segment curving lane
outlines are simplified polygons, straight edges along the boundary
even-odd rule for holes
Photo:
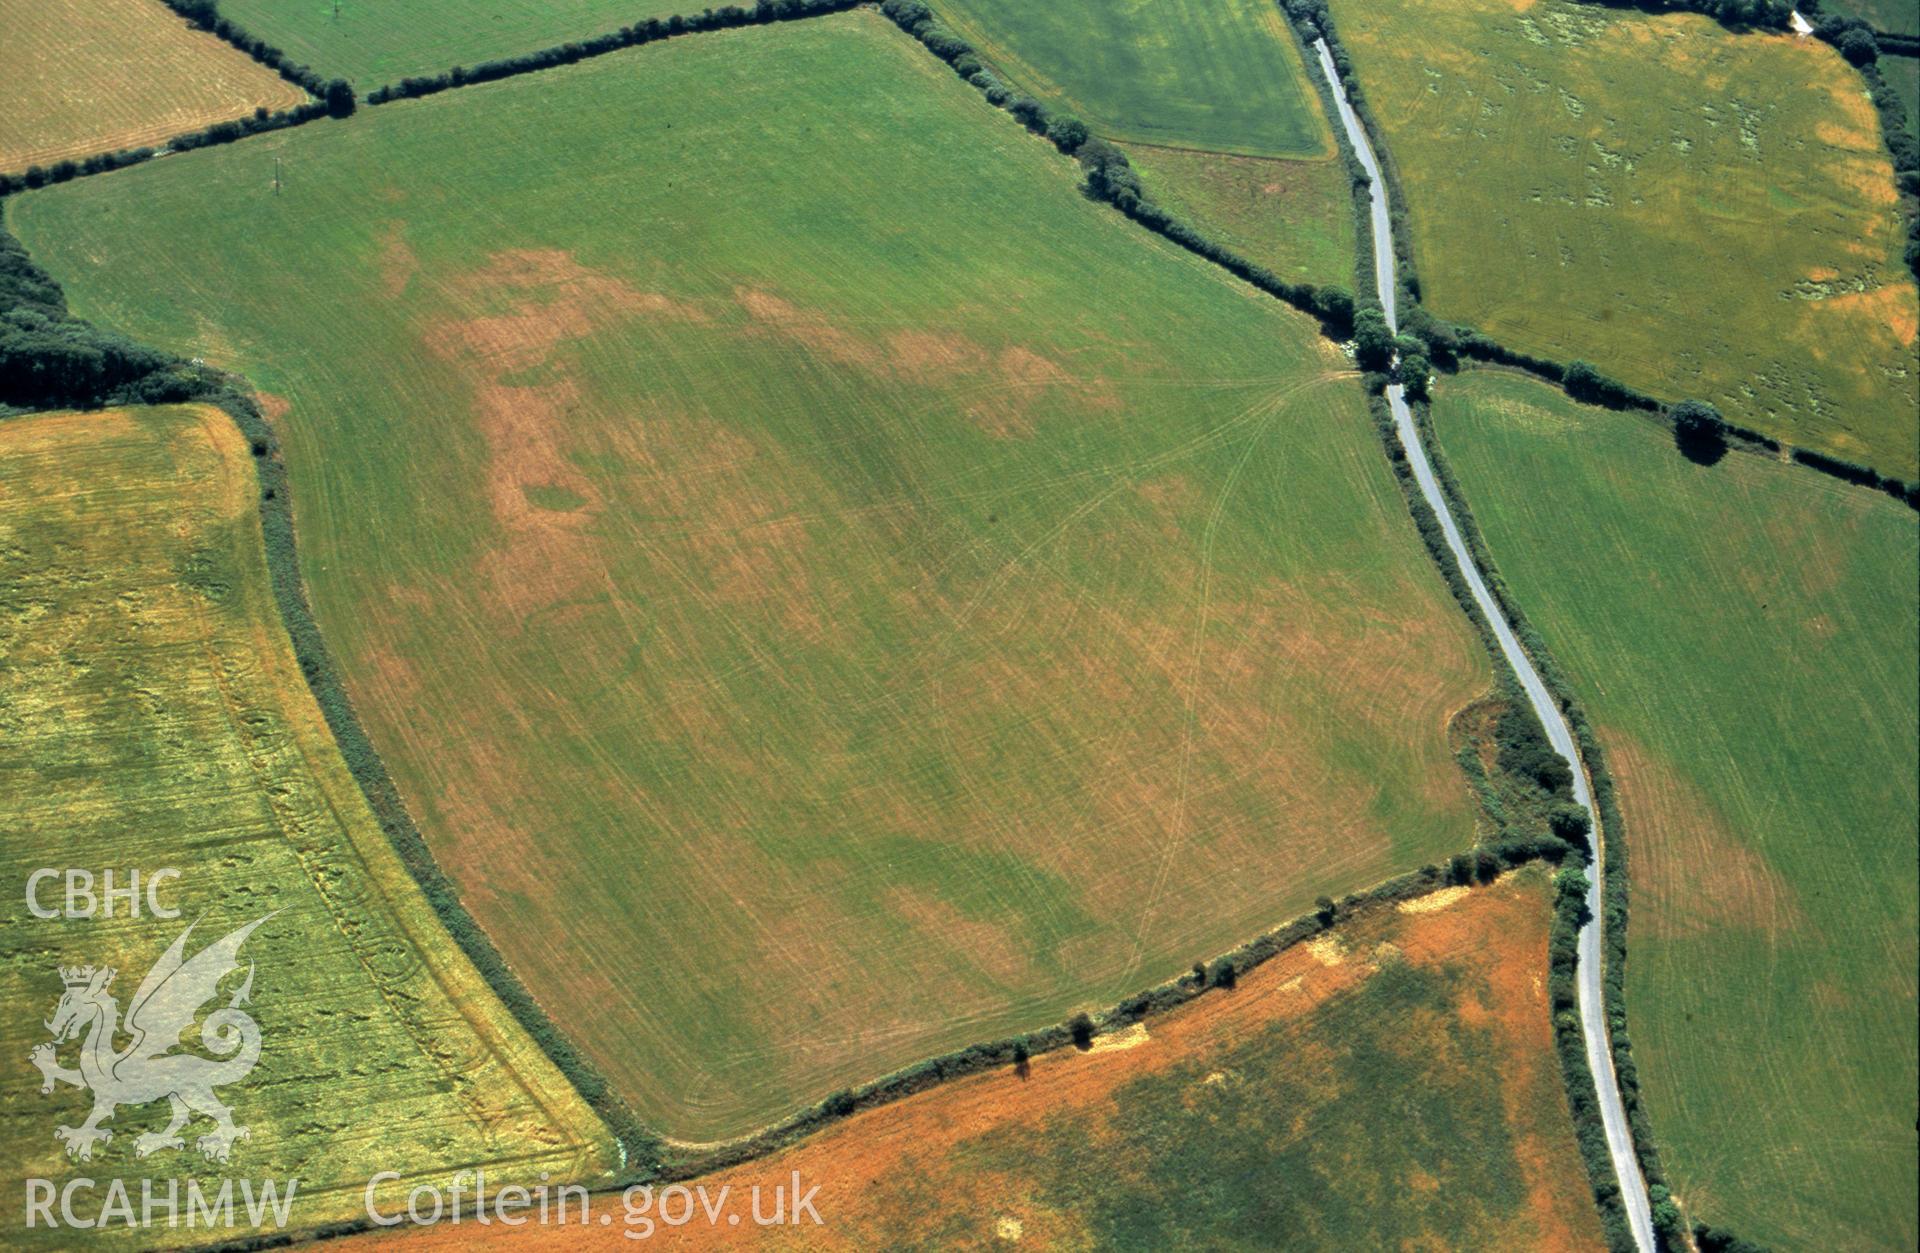
[[[1601,901],[1602,867],[1597,859],[1589,868],[1588,921],[1579,933],[1576,984],[1587,1057],[1595,1080],[1607,1142],[1634,1239],[1642,1253],[1653,1253],[1657,1246],[1652,1226],[1650,1197],[1636,1158],[1606,1036],[1602,989]],[[1569,726],[1523,648],[1468,550],[1435,477],[1402,387],[1396,383],[1385,390],[1398,434],[1422,494],[1438,518],[1446,540],[1505,657],[1516,674],[1554,749],[1572,765],[1574,800],[1593,817],[1588,779]],[[1313,42],[1348,139],[1371,181],[1370,204],[1376,282],[1389,327],[1398,333],[1395,260],[1384,180],[1365,131],[1348,100],[1325,40]],[[1595,821],[1596,850],[1603,835]]]

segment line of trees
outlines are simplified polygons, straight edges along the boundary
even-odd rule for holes
[[[1812,8],[1813,4],[1797,5],[1791,0],[1581,0],[1605,7],[1634,10],[1646,13],[1693,12],[1707,16],[1734,30],[1768,29],[1787,30],[1795,7]]]
[[[486,61],[472,67],[458,66],[436,75],[408,77],[376,89],[365,97],[369,105],[434,94],[445,90],[570,64],[620,50],[688,34],[814,17],[856,8],[865,0],[760,0],[750,7],[731,5],[683,16],[655,17],[582,41],[569,42],[510,57]]]
[[[1505,346],[1480,331],[1442,321],[1420,306],[1406,320],[1410,333],[1425,345],[1433,361],[1447,369],[1455,369],[1464,358],[1517,368],[1558,385],[1576,400],[1613,409],[1657,412],[1664,408],[1659,400],[1601,372],[1594,364],[1580,360],[1564,363]]]
[[[1049,140],[1061,153],[1077,158],[1085,176],[1083,189],[1089,197],[1110,204],[1138,224],[1217,265],[1264,292],[1320,319],[1328,334],[1343,340],[1351,333],[1354,311],[1352,295],[1339,287],[1293,283],[1233,252],[1157,204],[1149,197],[1123,151],[1093,134],[1082,120],[1013,90],[995,74],[971,43],[941,24],[922,0],[882,0],[881,11],[986,97],[989,102],[1011,114],[1032,132]]]
[[[1232,993],[1240,977],[1283,952],[1322,933],[1359,912],[1422,896],[1450,882],[1488,883],[1502,871],[1542,860],[1558,863],[1569,851],[1566,845],[1550,837],[1497,841],[1464,854],[1470,870],[1467,879],[1452,880],[1450,866],[1431,864],[1339,899],[1321,898],[1313,910],[1209,962],[1196,962],[1189,972],[1131,996],[1101,1013],[1077,1012],[1064,1021],[1028,1033],[977,1044],[922,1061],[871,1082],[838,1091],[784,1123],[704,1156],[667,1163],[658,1177],[663,1180],[688,1178],[768,1155],[834,1121],[968,1075],[1005,1066],[1021,1071],[1035,1056],[1068,1048],[1087,1049],[1099,1034],[1121,1028],[1186,1003],[1211,990]]]
[[[344,92],[350,102],[352,95],[351,86],[341,79],[325,80],[309,67],[293,61],[277,47],[257,37],[219,13],[217,0],[163,0],[169,7],[195,27],[210,32],[316,98],[333,103],[337,94]]]
[[[91,409],[110,405],[201,402],[219,406],[235,421],[252,447],[261,484],[261,516],[271,588],[300,666],[349,767],[391,843],[447,929],[505,1005],[627,1149],[629,1175],[641,1178],[653,1170],[660,1156],[660,1143],[541,1009],[467,911],[418,832],[356,716],[308,606],[299,572],[285,467],[277,458],[277,439],[242,382],[223,373],[98,328],[70,314],[62,291],[6,230],[0,228],[0,414],[41,409]]]
[[[278,455],[278,440],[249,392],[222,375],[218,389],[192,398],[218,405],[234,420],[253,448],[262,489],[261,520],[271,589],[301,670],[345,762],[389,842],[445,928],[510,1013],[622,1144],[627,1166],[615,1186],[648,1180],[657,1170],[663,1151],[660,1139],[642,1123],[621,1096],[546,1013],[467,910],[414,823],[385,766],[359,720],[307,600],[300,571],[288,475]]]
[[[1731,440],[1777,454],[1783,446],[1774,438],[1727,421],[1708,405],[1712,423],[1699,423],[1694,401],[1671,407],[1581,361],[1562,363],[1505,346],[1481,332],[1437,319],[1420,302],[1421,290],[1408,248],[1402,196],[1390,196],[1404,332],[1397,343],[1390,343],[1382,318],[1356,327],[1356,356],[1364,369],[1384,372],[1393,350],[1401,356],[1397,377],[1413,400],[1424,398],[1427,369],[1453,370],[1466,358],[1517,368],[1563,387],[1575,399],[1611,408],[1664,414],[1675,430],[1676,445],[1684,455],[1712,464]],[[1892,162],[1908,234],[1903,260],[1920,282],[1920,147],[1904,104],[1880,69],[1873,46],[1888,39],[1857,19],[1825,17],[1815,23],[1815,35],[1837,45],[1847,38],[1853,51],[1841,50],[1866,78]],[[1795,6],[1780,0],[1584,0],[1601,6],[1650,12],[1689,11],[1711,16],[1733,29],[1786,29]],[[1324,38],[1351,104],[1367,129],[1377,135],[1366,106],[1366,97],[1323,0],[1282,0],[1283,8],[1304,40]],[[1920,511],[1920,482],[1906,483],[1863,466],[1806,450],[1794,450],[1794,461],[1848,482],[1880,490]],[[1364,205],[1356,207],[1361,232],[1368,231]],[[1805,0],[1800,9],[1817,14],[1820,0]],[[1920,52],[1920,40],[1893,36]],[[1425,352],[1417,354],[1409,339],[1423,343]],[[1380,144],[1375,143],[1383,164],[1390,160]]]
[[[343,118],[355,112],[356,98],[350,85],[342,79],[323,80],[307,67],[290,61],[279,49],[256,38],[218,14],[216,0],[165,0],[169,7],[199,29],[208,30],[309,93],[314,99],[278,112],[257,108],[251,116],[222,122],[170,138],[164,145],[133,147],[45,165],[35,165],[18,174],[0,173],[0,197],[138,164],[159,155],[226,143],[257,134],[303,124],[325,116]]]
[[[1590,783],[1593,813],[1604,836],[1600,848],[1605,870],[1602,889],[1602,982],[1608,1040],[1617,1084],[1633,1138],[1635,1152],[1653,1198],[1656,1225],[1669,1249],[1684,1249],[1682,1219],[1670,1195],[1649,1112],[1643,1098],[1627,1028],[1625,984],[1630,887],[1627,835],[1606,753],[1566,679],[1534,627],[1516,603],[1487,546],[1442,449],[1432,437],[1430,414],[1420,405],[1415,417],[1426,438],[1433,471],[1453,510],[1467,548],[1484,575],[1487,586],[1571,728]],[[1625,1234],[1626,1225],[1598,1111],[1591,1099],[1594,1086],[1577,1033],[1577,1009],[1573,1036],[1556,1020],[1556,1037],[1582,1137],[1581,1146],[1609,1233]],[[1569,936],[1577,934],[1578,919],[1571,919]],[[1585,1090],[1586,1099],[1575,1096],[1576,1089]]]
[[[1797,5],[1800,12],[1814,23],[1817,35],[1823,21],[1844,20],[1846,24],[1867,29],[1876,37],[1880,51],[1912,56],[1920,53],[1920,36],[1903,34],[1872,28],[1866,21],[1856,18],[1848,18],[1845,14],[1833,15],[1826,14],[1823,0],[1805,0]]]
[[[194,398],[209,387],[210,373],[178,357],[152,349],[71,315],[59,284],[36,266],[18,241],[0,227],[0,406],[15,410],[71,408],[86,409],[121,403],[172,403]]]
[[[134,165],[161,155],[228,143],[257,134],[297,126],[328,116],[344,116],[322,101],[310,101],[289,109],[273,112],[259,109],[249,117],[219,123],[169,139],[163,147],[145,146],[57,162],[50,166],[33,166],[19,174],[0,174],[0,197]],[[353,112],[349,96],[347,113]]]
[[[1879,473],[1871,468],[1804,448],[1795,448],[1791,454],[1794,462],[1853,484],[1883,492],[1920,511],[1920,482],[1905,482]]]
[[[1455,370],[1463,358],[1513,367],[1563,387],[1571,398],[1603,407],[1662,415],[1674,431],[1677,450],[1691,459],[1709,465],[1717,463],[1734,442],[1774,455],[1784,450],[1780,441],[1761,432],[1726,420],[1712,404],[1686,399],[1672,406],[1603,374],[1591,364],[1580,360],[1564,364],[1509,348],[1475,330],[1445,324],[1418,307],[1407,323],[1430,352],[1433,363]],[[1861,465],[1807,449],[1791,449],[1794,462],[1853,484],[1882,492],[1920,511],[1920,482],[1907,482]],[[1406,357],[1408,336],[1402,336],[1399,345],[1403,355],[1402,380],[1410,372]],[[1361,363],[1371,368],[1385,368],[1371,363],[1364,355]],[[1421,393],[1409,384],[1409,394],[1418,399]]]

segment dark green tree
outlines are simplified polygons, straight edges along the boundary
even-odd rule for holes
[[[1406,395],[1414,399],[1425,399],[1428,395],[1432,366],[1424,351],[1416,349],[1402,352],[1397,371],[1397,380],[1404,385]]]
[[[1554,806],[1548,816],[1549,826],[1555,836],[1579,847],[1585,847],[1588,842],[1592,827],[1591,819],[1586,810],[1573,803],[1562,803]]]
[[[1376,372],[1385,371],[1389,366],[1395,346],[1395,339],[1387,324],[1383,310],[1376,305],[1369,304],[1360,308],[1354,318],[1354,341],[1356,361],[1363,369]]]
[[[1594,366],[1585,361],[1575,360],[1566,366],[1563,382],[1566,391],[1577,399],[1589,400],[1598,398],[1608,380]]]
[[[1879,49],[1877,41],[1870,30],[1855,26],[1840,35],[1837,46],[1844,58],[1854,66],[1863,66],[1874,63],[1879,58]]]
[[[1710,466],[1719,461],[1727,452],[1726,425],[1719,411],[1709,403],[1697,400],[1685,400],[1671,410],[1677,448],[1692,461]]]
[[[1076,153],[1088,140],[1090,133],[1085,123],[1070,115],[1057,115],[1048,123],[1047,136],[1061,152],[1071,155]]]

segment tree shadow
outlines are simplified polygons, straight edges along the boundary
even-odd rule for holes
[[[1677,449],[1690,461],[1703,466],[1714,466],[1727,455],[1728,445],[1724,437],[1717,432],[1707,431],[1690,432],[1681,430],[1676,432],[1675,441]]]

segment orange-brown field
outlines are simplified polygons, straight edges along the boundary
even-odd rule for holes
[[[633,1197],[633,1228],[687,1246],[769,1243],[805,1247],[977,1246],[1017,1238],[1045,1248],[1255,1243],[1294,1247],[1594,1249],[1601,1241],[1551,1047],[1546,996],[1547,876],[1536,868],[1481,889],[1454,889],[1364,915],[1255,969],[1231,992],[1217,992],[1080,1051],[1038,1056],[1024,1075],[1010,1069],[974,1077],[863,1113],[775,1156],[698,1181],[716,1207],[723,1187],[740,1224],[693,1222],[670,1229],[659,1218],[681,1213],[680,1196]],[[449,1225],[382,1239],[409,1253],[466,1245],[532,1250],[575,1246],[588,1234],[621,1246],[629,1212],[613,1194],[596,1198],[592,1223],[513,1231]],[[772,1214],[772,1190],[798,1175],[823,1223],[762,1229],[751,1221],[752,1188],[762,1187],[761,1214]]]
[[[195,30],[157,0],[0,0],[0,171],[15,172],[69,158],[159,143],[170,137],[248,115],[261,106],[273,112],[305,101],[306,93],[211,34]]]

